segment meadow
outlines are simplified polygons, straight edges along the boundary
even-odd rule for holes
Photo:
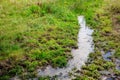
[[[72,49],[76,49],[77,47],[77,37],[79,29],[77,18],[80,15],[84,15],[86,19],[88,26],[95,30],[93,35],[95,46],[95,53],[93,53],[89,56],[94,60],[88,64],[85,64],[88,66],[83,66],[83,70],[81,72],[83,76],[78,76],[76,80],[98,80],[101,74],[98,72],[101,70],[105,70],[111,68],[115,74],[119,74],[119,71],[115,70],[115,66],[114,61],[112,62],[108,62],[103,60],[101,52],[102,49],[105,53],[106,52],[110,50],[115,50],[115,53],[113,57],[116,58],[120,59],[120,25],[119,20],[120,22],[120,14],[119,16],[120,11],[119,0],[115,2],[112,2],[108,0],[53,0],[1,0],[0,3],[0,77],[1,75],[0,80],[7,80],[10,78],[16,76],[14,75],[19,75],[23,80],[36,77],[36,70],[40,68],[43,68],[48,65],[52,65],[53,68],[59,67],[61,68],[66,66],[68,61],[68,60],[72,58],[71,51]],[[40,80],[45,80],[45,78],[40,78]],[[46,80],[49,80],[49,78],[46,78]],[[100,64],[105,64],[103,65]]]

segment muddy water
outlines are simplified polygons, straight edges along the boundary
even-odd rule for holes
[[[93,43],[93,39],[91,35],[92,35],[93,31],[94,30],[92,30],[86,26],[86,22],[84,18],[84,16],[80,16],[79,15],[78,20],[80,27],[78,37],[78,49],[74,49],[71,51],[73,58],[74,59],[69,60],[68,65],[64,68],[55,68],[57,69],[50,67],[52,66],[48,66],[43,70],[39,69],[38,72],[38,77],[43,76],[48,76],[52,77],[55,76],[59,79],[57,80],[71,80],[71,79],[75,77],[73,76],[71,76],[68,74],[73,73],[75,74],[75,71],[77,71],[81,69],[82,65],[85,65],[86,60],[87,62],[88,56],[92,51],[93,53],[94,48]]]

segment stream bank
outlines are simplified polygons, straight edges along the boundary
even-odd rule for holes
[[[90,58],[88,60],[85,67],[84,65],[82,68],[82,71],[79,73],[83,76],[77,76],[79,77],[74,80],[120,80],[120,68],[119,70],[120,65],[119,60],[120,62],[120,40],[120,21],[119,23],[120,17],[120,4],[119,2],[120,0],[112,0],[114,1],[105,0],[101,8],[96,11],[95,13],[94,20],[95,22],[90,24],[94,25],[95,26],[91,26],[94,30],[93,36],[95,47],[95,52],[89,55]]]
[[[73,57],[74,58],[68,61],[68,65],[64,68],[55,68],[57,69],[50,67],[52,66],[48,66],[43,70],[39,69],[38,72],[38,76],[42,77],[47,76],[54,77],[55,75],[57,79],[60,80],[69,80],[74,79],[76,75],[77,75],[79,74],[74,72],[78,71],[76,72],[80,71],[82,66],[86,64],[85,63],[87,60],[90,53],[94,51],[93,39],[91,35],[92,35],[93,31],[94,30],[92,30],[88,27],[86,26],[86,22],[84,16],[79,16],[78,18],[78,22],[80,26],[79,32],[78,35],[78,49],[73,49],[71,52]]]

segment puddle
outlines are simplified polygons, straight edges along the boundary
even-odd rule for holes
[[[113,60],[110,58],[113,56],[114,52],[115,51],[111,52],[113,51],[108,51],[108,52],[102,55],[104,60],[109,61]]]
[[[101,52],[103,53],[103,55],[102,55],[104,60],[108,61],[112,61],[112,58],[111,58],[115,52],[115,51],[110,52],[109,50],[108,52],[104,54],[104,53],[105,52]],[[120,70],[120,60],[119,59],[115,59],[115,61],[114,62],[116,66],[116,70]]]
[[[98,71],[103,75],[110,75],[112,74],[108,71]]]
[[[105,51],[101,52],[104,54],[102,55],[104,60],[107,61],[112,61],[114,64],[115,62],[116,67],[115,65],[116,70],[120,70],[120,60],[115,58],[113,56],[115,52],[116,51],[109,51],[106,53],[103,52]],[[120,75],[115,75],[114,73],[107,71],[100,71],[101,74],[105,76],[101,76],[103,77],[100,79],[105,80],[120,80]],[[113,60],[112,59],[113,57]]]
[[[116,80],[114,78],[110,77],[110,78],[105,79],[107,80]]]
[[[110,77],[102,76],[100,80],[120,80],[120,77],[114,77],[116,76]]]
[[[14,76],[16,77],[10,78],[10,80],[21,80],[18,76]]]
[[[102,77],[102,79],[100,80],[115,80],[115,79],[111,77],[107,78],[108,77]]]
[[[116,65],[116,69],[119,70],[120,70],[120,60],[118,59],[117,58],[115,63]]]
[[[86,22],[85,21],[84,16],[79,16],[78,19],[79,23],[81,28],[79,29],[78,40],[78,49],[74,49],[70,52],[72,53],[73,59],[69,60],[68,63],[67,67],[63,68],[55,68],[57,69],[50,67],[52,66],[47,66],[46,69],[43,70],[39,69],[38,72],[37,76],[39,77],[42,76],[48,76],[52,77],[55,76],[59,79],[57,80],[70,80],[74,78],[74,76],[71,76],[68,74],[72,73],[76,74],[74,73],[75,71],[73,70],[76,70],[77,71],[81,69],[82,65],[85,65],[86,60],[87,62],[88,56],[89,54],[94,51],[93,40],[92,36],[91,36],[93,32],[93,30],[92,30],[86,26]]]

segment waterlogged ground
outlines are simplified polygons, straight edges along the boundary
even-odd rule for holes
[[[90,55],[90,59],[89,57],[87,64],[86,62],[86,66],[83,66],[81,73],[82,76],[80,76],[75,80],[99,80],[120,80],[120,68],[119,70],[120,65],[119,60],[120,62],[120,54],[119,56],[120,50],[120,32],[120,25],[119,21],[120,11],[119,0],[115,0],[111,1],[105,0],[103,3],[102,7],[98,10],[96,12],[96,16],[95,14],[94,20],[95,20],[97,24],[91,27],[95,28],[94,29],[93,38],[94,36],[95,52],[91,54]],[[94,24],[93,22],[92,24]],[[111,5],[108,5],[109,4]]]
[[[77,49],[82,43],[77,46],[77,36],[79,31],[79,27],[77,19],[77,16],[84,15],[86,20],[87,25],[94,30],[93,35],[94,48],[94,52],[89,55],[89,59],[87,60],[86,65],[82,66],[81,71],[77,71],[77,74],[75,80],[120,80],[120,24],[120,0],[33,0],[29,1],[23,0],[18,1],[12,0],[1,0],[0,3],[0,80],[8,80],[13,77],[19,78],[23,80],[38,77],[37,73],[36,73],[38,69],[43,69],[49,65],[54,69],[58,67],[61,68],[65,68],[71,62],[68,62],[74,60],[78,60],[73,57],[77,55]],[[49,80],[54,78],[46,77],[39,77],[38,80]],[[72,57],[71,52],[72,48],[73,49],[72,54],[75,53]],[[80,34],[81,37],[85,34]],[[75,75],[73,73],[69,75]],[[80,64],[78,68],[81,67]]]
[[[74,49],[71,51],[73,58],[74,59],[69,60],[68,63],[67,67],[61,68],[55,68],[57,69],[50,67],[52,66],[48,66],[44,69],[43,70],[41,69],[38,70],[38,76],[44,76],[42,77],[47,76],[54,77],[55,75],[57,79],[62,80],[70,80],[74,78],[75,78],[76,75],[78,75],[76,72],[80,71],[82,66],[85,65],[86,60],[87,62],[88,56],[91,52],[93,52],[94,49],[93,44],[93,40],[91,34],[92,36],[93,30],[89,29],[86,25],[86,20],[85,22],[84,16],[79,16],[78,19],[78,21],[80,25],[80,27],[78,35],[78,49]]]

